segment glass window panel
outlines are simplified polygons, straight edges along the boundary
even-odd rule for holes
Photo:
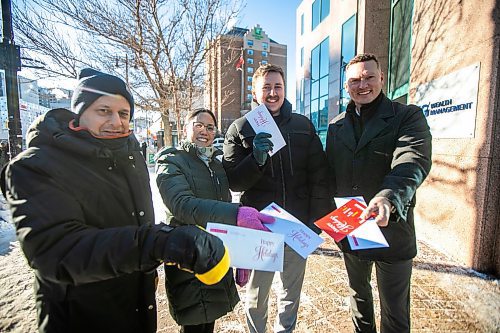
[[[310,118],[315,127],[317,128],[318,124],[318,99],[313,99],[315,100],[311,100],[310,111]]]
[[[268,52],[264,51],[262,51],[262,57],[267,57],[268,56]]]
[[[319,79],[319,66],[320,46],[317,46],[312,50],[311,55],[311,80],[315,81]]]
[[[311,112],[311,121],[316,128],[318,128],[318,112]]]
[[[247,54],[249,55],[253,55],[254,53],[254,51],[249,49],[248,51],[247,49]]]
[[[247,45],[249,46],[253,46],[254,44],[253,40],[247,40]]]
[[[318,112],[318,103],[319,99],[313,99],[315,100],[311,100],[310,110],[311,114],[314,112]]]
[[[324,96],[319,99],[319,121],[318,128],[324,128],[328,126],[328,96]]]
[[[247,80],[248,82],[252,82],[252,76],[247,76]]]
[[[342,25],[342,43],[341,48],[343,65],[345,65],[355,56],[356,50],[355,52],[356,42],[356,18],[354,14],[353,16]]]
[[[249,73],[253,73],[254,70],[253,67],[247,67],[247,72]]]
[[[356,52],[356,16],[354,15],[342,25],[341,57],[342,61],[340,71],[340,102],[340,112],[346,111],[347,105],[350,101],[350,97],[344,87],[345,79],[345,69],[348,62],[355,56]]]
[[[247,101],[250,101],[248,102],[252,101],[253,97],[253,95],[251,94],[247,94]]]
[[[321,12],[320,21],[322,21],[329,15],[330,7],[330,0],[321,0]]]
[[[323,76],[328,75],[329,69],[329,47],[328,42],[329,44],[329,38],[326,38],[320,45],[321,50],[320,53],[321,60],[320,61],[320,71],[319,75],[322,77]]]
[[[267,64],[269,62],[266,60],[262,60],[261,63],[263,65]]]
[[[328,94],[328,76],[324,76],[319,82],[320,82],[319,96],[329,95]]]
[[[312,4],[312,30],[314,30],[319,23],[320,21],[320,0],[315,0]]]
[[[247,85],[247,90],[250,91],[252,90],[252,85]]]
[[[319,80],[314,82],[311,85],[311,98],[318,98],[319,96]]]
[[[411,0],[399,0],[393,8],[391,46],[391,52],[390,77],[389,88],[391,92],[399,88],[409,82],[410,70],[410,62],[411,52],[410,48],[411,32],[411,25],[413,1]]]
[[[304,64],[304,50],[303,46],[300,50],[300,66],[303,66]]]
[[[249,64],[253,64],[254,62],[253,58],[247,58],[247,63]]]
[[[262,45],[263,49],[266,50],[268,49],[268,43],[267,42],[263,42]]]
[[[300,25],[301,23],[301,29],[300,27],[301,31],[301,35],[303,35],[304,31],[304,14],[302,14],[301,17],[301,21]]]

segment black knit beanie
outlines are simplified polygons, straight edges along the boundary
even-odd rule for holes
[[[94,102],[100,97],[104,95],[121,95],[130,103],[130,119],[133,119],[134,107],[134,102],[133,97],[124,81],[118,77],[100,72],[90,68],[86,68],[81,70],[78,76],[79,81],[73,93],[71,104],[72,111],[78,114],[77,118]]]

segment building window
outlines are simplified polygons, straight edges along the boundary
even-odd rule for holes
[[[348,93],[344,86],[345,78],[345,73],[348,62],[355,56],[356,52],[356,15],[354,15],[346,21],[342,26],[341,45],[341,54],[340,77],[340,95],[339,93],[340,104],[339,102],[340,108],[339,113],[346,111],[350,98]]]
[[[253,96],[250,92],[250,94],[247,94],[247,102],[251,102],[253,98]]]
[[[304,64],[304,50],[303,46],[300,50],[300,66],[302,67]]]
[[[254,53],[254,51],[250,49],[248,49],[247,52],[248,55],[253,55]]]
[[[252,76],[247,76],[247,82],[252,82]]]
[[[248,91],[252,91],[252,85],[247,85],[247,89]]]
[[[266,60],[262,60],[261,63],[261,65],[265,65],[269,62]]]
[[[305,87],[304,85],[305,81],[303,77],[300,81],[299,94],[299,108],[298,112],[303,115],[305,115],[304,100],[304,91]]]
[[[253,64],[254,62],[253,58],[247,58],[247,63],[249,64]]]
[[[262,46],[264,50],[268,50],[268,43],[266,42],[262,42]]]
[[[392,99],[396,99],[408,93],[410,74],[411,48],[411,34],[412,22],[413,0],[398,0],[393,2],[391,9],[391,33],[390,44],[389,65],[388,96]]]
[[[315,0],[312,4],[312,30],[313,30],[329,15],[330,5],[330,0]]]
[[[247,72],[249,73],[253,73],[254,71],[253,67],[247,67]]]
[[[262,51],[262,57],[267,57],[268,56],[268,52],[266,51]]]
[[[304,14],[301,15],[300,24],[300,34],[303,35],[304,31]]]
[[[247,40],[247,46],[252,47],[254,44],[253,40]]]
[[[328,112],[329,68],[329,38],[327,38],[312,50],[311,55],[311,90],[310,94],[311,98],[310,113],[310,118],[314,125],[317,129],[321,139],[325,138],[328,124]]]
[[[2,72],[0,72],[0,97],[3,97],[5,95],[4,90],[4,73]]]

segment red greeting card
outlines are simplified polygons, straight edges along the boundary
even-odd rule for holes
[[[366,220],[359,218],[366,206],[356,200],[352,199],[342,206],[315,222],[316,227],[317,226],[328,234],[337,242],[338,242],[344,238],[364,223]]]

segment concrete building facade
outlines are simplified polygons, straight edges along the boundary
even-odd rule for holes
[[[346,63],[356,54],[367,52],[378,54],[384,74],[386,95],[394,100],[421,106],[428,119],[433,137],[433,165],[430,175],[418,191],[417,200],[417,235],[473,269],[500,275],[500,121],[499,117],[500,11],[498,0],[483,0],[480,6],[475,1],[445,0],[304,0],[297,9],[297,64],[296,99],[297,111],[311,118],[324,140],[328,121],[344,110],[350,98],[343,88],[343,75]]]
[[[252,77],[255,70],[262,64],[270,63],[281,66],[286,73],[287,46],[279,43],[270,38],[261,26],[257,25],[251,29],[234,27],[230,31],[211,42],[206,65],[206,80],[205,103],[216,115],[221,133],[225,133],[231,123],[251,109],[252,93]]]

